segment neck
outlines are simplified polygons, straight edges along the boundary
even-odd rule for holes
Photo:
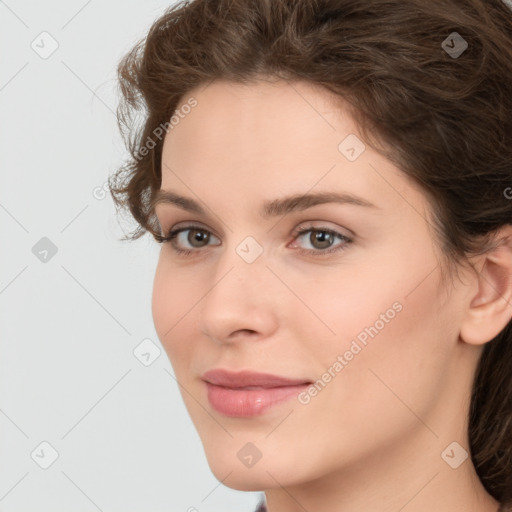
[[[278,487],[265,492],[268,512],[352,512],[359,509],[368,512],[433,512],[455,512],[498,512],[499,504],[484,488],[477,475],[470,456],[454,470],[440,455],[445,451],[445,458],[455,465],[462,452],[457,446],[454,450],[444,451],[458,436],[436,436],[422,426],[411,434],[413,439],[402,439],[398,445],[392,443],[384,449],[352,464],[346,469],[320,476],[315,481],[303,482],[284,488]],[[467,439],[461,445],[467,447]]]

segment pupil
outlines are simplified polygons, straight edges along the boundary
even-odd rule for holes
[[[325,248],[330,246],[332,241],[331,234],[324,231],[321,231],[317,232],[312,232],[311,237],[310,235],[311,241],[313,246],[317,248]],[[319,242],[319,247],[318,245]]]
[[[190,230],[188,238],[188,241],[192,246],[199,247],[201,246],[201,242],[208,241],[209,235],[206,233],[202,231],[198,230]]]

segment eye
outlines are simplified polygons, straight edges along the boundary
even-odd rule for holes
[[[218,241],[218,238],[214,236],[211,232],[198,226],[189,226],[171,230],[165,238],[159,240],[160,243],[165,243],[170,242],[176,252],[182,254],[189,254],[209,245],[209,242],[213,239]]]
[[[320,257],[344,250],[354,240],[334,230],[324,227],[306,227],[297,229],[293,234],[295,237],[292,243],[288,247],[296,248],[298,252],[308,255],[312,255]],[[198,253],[209,245],[220,245],[220,240],[208,230],[199,226],[192,225],[170,230],[167,236],[158,238],[158,243],[171,243],[173,250],[180,255],[186,256]],[[297,240],[301,240],[302,244],[297,245]]]
[[[302,240],[306,247],[307,248],[298,248],[299,252],[321,256],[346,249],[348,244],[352,243],[352,239],[332,229],[321,227],[309,227],[296,230],[296,240]],[[337,239],[340,243],[336,243]]]

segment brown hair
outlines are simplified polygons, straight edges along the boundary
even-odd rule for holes
[[[484,253],[494,242],[494,231],[512,222],[512,115],[512,13],[502,0],[233,0],[196,0],[174,4],[152,25],[146,38],[138,42],[119,64],[118,73],[122,96],[118,111],[118,122],[131,158],[108,180],[116,207],[129,210],[139,227],[128,239],[135,239],[149,231],[158,242],[163,239],[154,212],[154,194],[161,184],[162,127],[169,128],[169,120],[191,89],[219,78],[247,84],[263,76],[311,81],[349,102],[367,140],[420,185],[432,201],[433,224],[448,261],[468,261],[467,255]],[[471,457],[483,485],[494,498],[503,503],[512,501],[512,321],[497,337],[485,345],[475,376],[470,406],[469,433]],[[455,41],[463,52],[454,54]]]

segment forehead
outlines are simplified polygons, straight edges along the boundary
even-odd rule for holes
[[[329,101],[328,92],[318,86],[305,82],[293,82],[281,80],[261,81],[250,84],[240,84],[219,80],[208,85],[194,89],[184,97],[177,110],[192,96],[198,104],[187,114],[180,116],[180,123],[170,129],[165,141],[164,152],[176,155],[183,153],[180,148],[192,149],[189,142],[194,141],[196,151],[186,151],[188,161],[208,155],[220,163],[244,154],[261,162],[268,155],[281,154],[283,160],[297,158],[313,149],[321,141],[323,150],[330,148],[333,154],[337,153],[338,138],[345,133],[354,132],[356,128],[347,115],[341,115],[341,110]]]
[[[198,104],[181,116],[178,124],[171,128],[165,138],[162,159],[162,188],[208,196],[221,191],[235,201],[234,196],[258,197],[259,201],[276,195],[276,190],[285,193],[303,193],[312,188],[324,190],[339,189],[367,197],[369,201],[383,203],[396,201],[398,194],[407,194],[411,185],[403,173],[382,156],[363,142],[357,125],[342,98],[319,86],[308,82],[276,80],[244,84],[218,80],[206,86],[199,87],[186,94],[176,111],[192,97]],[[360,143],[364,149],[355,160],[348,159],[341,149],[347,140],[352,145]]]

